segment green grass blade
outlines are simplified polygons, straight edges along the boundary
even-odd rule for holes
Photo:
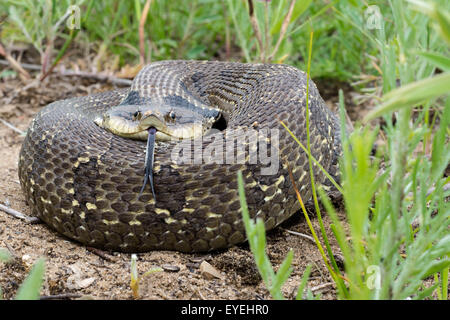
[[[306,10],[309,6],[312,0],[307,0],[303,1],[296,1],[292,14],[291,18],[288,24],[291,24],[295,22]],[[281,29],[281,27],[285,17],[280,15],[273,25],[270,31],[271,34],[274,35],[279,33]]]
[[[372,111],[367,114],[364,119],[365,123],[379,116],[407,107],[411,107],[426,100],[435,98],[442,95],[450,93],[450,71],[439,75],[412,83],[401,87],[385,95],[383,99],[385,102]]]
[[[425,58],[430,63],[444,71],[450,71],[450,58],[444,55],[444,54],[432,52],[420,52],[417,54]]]
[[[313,39],[313,30],[310,33],[310,40],[308,52],[307,82],[306,87],[306,122],[307,144],[309,166],[311,183],[312,193],[316,212],[321,232],[329,258],[333,267],[335,272],[338,273],[338,268],[332,252],[326,232],[322,217],[321,212],[318,201],[316,189],[316,185],[313,168],[313,163],[311,151],[310,134],[310,123],[309,100],[309,89],[312,51]]]
[[[258,218],[256,224],[251,220],[245,195],[244,182],[241,170],[239,170],[237,174],[238,182],[238,190],[242,213],[243,221],[248,241],[256,263],[259,272],[270,293],[274,299],[280,300],[284,299],[280,289],[282,284],[285,280],[286,274],[290,273],[289,269],[292,258],[288,256],[285,260],[282,266],[282,271],[275,275],[269,259],[265,251],[266,243],[264,222]]]
[[[309,157],[310,155],[313,162],[314,160],[314,164],[318,166],[319,168],[325,175],[334,186],[342,193],[343,189],[323,167],[312,154],[308,153],[307,149],[294,134],[286,125],[283,121],[280,121],[280,123],[288,132],[291,136],[302,149]]]
[[[438,286],[438,284],[435,284],[428,288],[425,288],[425,290],[419,292],[419,293],[415,298],[414,296],[414,300],[422,300],[429,297],[435,291]]]
[[[298,289],[297,293],[296,300],[303,300],[303,296],[307,283],[309,277],[311,272],[312,266],[310,263],[305,270],[302,277],[301,282]]]
[[[274,279],[275,280],[272,285],[272,290],[274,290],[277,292],[281,292],[281,288],[283,284],[284,284],[289,277],[293,270],[291,266],[293,257],[293,253],[292,249],[291,249],[283,261],[278,270]]]
[[[448,297],[448,292],[449,276],[448,278],[449,272],[449,267],[445,268],[441,271],[441,299],[445,301],[447,301]],[[446,257],[450,258],[450,254]]]
[[[5,262],[9,261],[12,257],[8,250],[1,248],[0,249],[0,260],[1,262]]]
[[[37,300],[39,297],[41,287],[44,279],[45,267],[45,260],[41,257],[33,266],[29,274],[19,289],[16,298],[18,300]]]

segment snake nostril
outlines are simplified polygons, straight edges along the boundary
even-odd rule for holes
[[[223,114],[221,114],[218,119],[213,123],[212,128],[221,131],[225,130],[227,127],[227,122]]]

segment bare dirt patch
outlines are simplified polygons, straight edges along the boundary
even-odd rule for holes
[[[77,294],[82,297],[91,297],[95,299],[133,299],[130,283],[130,268],[131,254],[104,252],[99,254],[58,234],[43,224],[29,224],[0,211],[0,247],[7,248],[15,258],[9,263],[0,263],[0,285],[5,300],[13,298],[32,265],[40,257],[44,257],[46,262],[46,272],[42,296],[65,294]],[[247,244],[243,244],[227,250],[205,254],[186,254],[168,251],[156,251],[138,254],[138,270],[141,275],[154,268],[164,266],[163,271],[153,273],[142,279],[140,287],[140,297],[144,299],[269,299],[270,296],[259,275]],[[330,276],[314,243],[308,239],[288,233],[289,230],[311,235],[302,213],[298,213],[279,227],[267,234],[267,252],[275,268],[279,266],[291,248],[294,254],[292,275],[282,289],[286,297],[294,299],[302,275],[307,265],[312,264],[312,272],[307,286],[318,289],[313,293],[322,292],[322,299],[336,299],[336,293]],[[25,132],[33,116],[40,108],[53,101],[79,95],[83,95],[110,89],[110,86],[72,78],[51,77],[43,84],[30,85],[24,90],[24,85],[15,79],[0,81],[0,118],[7,121],[20,130]],[[17,172],[17,163],[23,136],[0,122],[0,203],[8,206],[27,215],[31,213],[19,183]],[[205,260],[221,273],[221,277],[212,279],[201,273],[199,266]],[[324,213],[324,220],[334,253],[339,251],[329,228],[329,220]],[[318,219],[313,218],[313,226],[319,231]]]

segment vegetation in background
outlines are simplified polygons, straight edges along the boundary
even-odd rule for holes
[[[350,82],[355,75],[370,73],[374,70],[370,58],[376,52],[374,46],[348,21],[335,12],[354,12],[359,20],[365,19],[361,14],[366,6],[358,1],[336,0],[332,1],[276,0],[268,1],[250,0],[204,0],[180,1],[152,0],[144,24],[145,39],[144,48],[146,62],[165,59],[216,59],[284,62],[304,69],[309,39],[308,24],[313,22],[317,48],[313,58],[311,74],[313,78],[322,77],[336,78]],[[22,43],[31,45],[39,55],[45,72],[61,59],[70,59],[70,49],[78,48],[94,57],[95,68],[100,71],[107,69],[114,70],[126,64],[132,65],[140,63],[139,26],[145,4],[143,0],[123,1],[64,0],[26,1],[7,0],[0,2],[1,40],[6,47],[11,44]],[[71,5],[79,6],[79,29],[69,29],[67,21],[74,23],[76,15],[69,9]]]
[[[274,271],[270,261],[265,251],[266,245],[265,227],[263,221],[259,218],[255,223],[250,217],[245,196],[244,183],[241,170],[238,173],[238,182],[240,202],[242,207],[243,219],[244,224],[251,251],[254,255],[255,262],[264,282],[273,298],[279,300],[284,299],[281,289],[282,285],[285,283],[292,271],[291,262],[292,264],[293,254],[292,249],[279,267],[277,272]],[[311,266],[308,266],[302,277],[301,283],[298,289],[297,299],[303,299],[307,280],[311,270]],[[310,299],[319,298],[319,296],[315,297],[309,289],[306,293],[309,300]]]
[[[374,143],[380,129],[357,124],[355,131],[348,137],[346,128],[343,93],[340,91],[341,133],[344,153],[340,163],[345,210],[349,232],[339,219],[326,194],[319,186],[319,194],[333,222],[331,227],[344,257],[346,274],[342,275],[336,265],[322,224],[321,228],[323,240],[327,248],[328,258],[310,223],[310,228],[325,263],[337,285],[339,298],[346,299],[418,299],[430,298],[434,291],[439,299],[447,299],[450,258],[450,212],[448,203],[444,201],[450,194],[444,187],[450,180],[444,173],[450,161],[450,149],[448,145],[448,136],[450,124],[449,73],[445,72],[434,76],[437,67],[444,71],[450,66],[448,59],[440,53],[443,49],[442,40],[450,38],[450,15],[432,2],[411,1],[411,5],[398,1],[388,3],[393,15],[393,32],[388,35],[383,26],[372,34],[366,31],[351,16],[341,15],[342,19],[349,21],[366,36],[379,51],[383,103],[366,117],[366,121],[383,114],[386,125],[386,148],[378,150],[376,157],[371,156]],[[263,236],[262,230],[263,222],[258,219],[255,226],[246,221],[245,225],[250,245],[261,274],[269,262],[264,258],[265,247],[261,245]],[[272,275],[273,280],[265,281],[273,297],[280,298],[279,291],[273,292],[274,283],[280,288],[280,278],[289,276],[289,268],[292,257],[291,251],[279,269],[280,274]],[[244,220],[249,218],[242,191],[240,191]],[[298,191],[297,196],[308,223],[309,218]],[[431,276],[435,283],[426,287],[424,281]],[[436,103],[436,99],[446,94],[444,102]],[[316,212],[320,220],[320,211],[316,202]],[[412,121],[412,111],[417,113],[416,119]],[[430,122],[430,112],[434,112],[434,119]],[[383,160],[384,170],[379,166]],[[310,169],[313,162],[310,155]],[[241,190],[242,179],[239,175]],[[422,10],[426,14],[417,14]]]

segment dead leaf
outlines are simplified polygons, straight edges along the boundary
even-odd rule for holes
[[[199,268],[201,273],[206,279],[211,280],[215,278],[221,279],[222,280],[224,279],[223,275],[215,268],[212,265],[205,261],[203,261],[200,265],[200,267]]]
[[[133,79],[138,73],[142,68],[144,66],[140,64],[132,66],[127,64],[128,65],[123,66],[119,72],[115,75],[116,77],[123,78]]]
[[[80,266],[76,263],[69,266],[73,273],[73,275],[69,276],[67,280],[66,285],[68,289],[83,289],[88,287],[97,279],[93,277],[83,278],[82,277],[82,272]]]

